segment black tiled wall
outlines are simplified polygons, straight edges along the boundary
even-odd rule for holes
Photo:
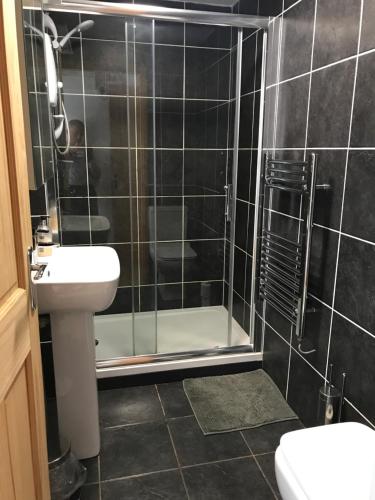
[[[316,425],[319,387],[324,383],[329,363],[333,363],[333,382],[340,387],[342,371],[347,374],[344,413],[344,419],[357,420],[375,425],[375,407],[372,393],[375,382],[374,356],[375,352],[374,277],[375,248],[373,194],[375,183],[375,138],[374,134],[375,94],[373,83],[375,72],[375,37],[371,28],[375,21],[375,11],[371,0],[300,0],[294,3],[284,1],[284,12],[271,22],[268,56],[266,102],[265,151],[283,158],[302,158],[311,152],[319,154],[318,184],[328,183],[332,187],[327,191],[318,190],[316,194],[309,289],[309,300],[305,336],[317,351],[307,355],[300,354],[291,325],[268,305],[265,313],[264,366],[274,379],[291,405],[307,425]],[[272,221],[279,230],[282,224],[289,232],[299,223],[286,215],[293,214],[293,206],[286,199],[277,205],[282,213],[272,215]]]

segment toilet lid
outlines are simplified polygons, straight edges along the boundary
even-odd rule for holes
[[[375,473],[375,432],[368,427],[359,423],[349,422],[294,431],[283,435],[280,442],[280,449],[293,475],[309,500],[369,500],[375,497],[371,496],[372,478]]]

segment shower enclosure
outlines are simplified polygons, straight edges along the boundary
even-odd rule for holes
[[[55,163],[61,244],[110,245],[117,251],[121,264],[120,282],[115,302],[108,311],[95,317],[98,377],[113,376],[163,363],[189,361],[194,365],[222,362],[259,359],[254,351],[254,305],[252,276],[253,234],[257,234],[257,212],[255,200],[242,202],[243,186],[238,186],[238,162],[249,152],[248,170],[252,169],[253,196],[256,196],[256,170],[261,158],[259,154],[262,126],[266,32],[267,19],[250,16],[86,1],[74,2],[68,1],[44,6],[63,36],[79,23],[92,18],[94,22],[87,31],[73,34],[60,55],[63,95],[70,135],[70,152],[62,156],[55,148]],[[259,60],[244,71],[243,42],[253,37]],[[245,89],[250,70],[259,74],[252,76],[253,88]],[[63,150],[65,133],[59,143]]]

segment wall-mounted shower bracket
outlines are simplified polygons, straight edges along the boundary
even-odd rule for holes
[[[226,198],[225,205],[225,217],[227,222],[230,222],[232,219],[232,213],[233,193],[233,188],[232,184],[228,184],[230,185],[225,185],[224,188]]]

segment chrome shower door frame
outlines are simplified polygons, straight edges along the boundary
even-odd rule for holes
[[[241,362],[253,360],[261,360],[262,353],[253,353],[254,335],[255,301],[255,284],[256,243],[254,245],[252,269],[250,333],[249,344],[235,347],[231,347],[232,341],[233,290],[236,210],[235,202],[237,191],[238,157],[240,121],[242,53],[243,29],[248,28],[263,30],[262,71],[260,97],[260,109],[256,190],[256,201],[254,223],[254,244],[257,237],[259,209],[259,189],[261,178],[262,136],[263,132],[267,31],[269,19],[259,16],[247,16],[210,12],[184,10],[133,4],[98,2],[90,0],[73,1],[69,0],[61,0],[56,2],[46,2],[42,6],[51,11],[86,13],[94,15],[118,15],[134,18],[140,17],[149,18],[152,25],[152,38],[154,42],[155,20],[207,25],[213,25],[237,28],[237,53],[235,81],[235,96],[233,100],[235,105],[233,149],[232,184],[233,188],[232,201],[232,218],[230,230],[230,238],[228,312],[228,346],[224,348],[217,348],[179,353],[157,354],[157,329],[155,333],[154,354],[118,358],[98,363],[98,370],[108,371],[112,368],[117,369],[128,368],[143,365],[157,365],[168,362],[182,364],[191,362],[196,366],[205,366],[215,364],[225,364],[231,362]],[[156,132],[155,113],[155,47],[152,58],[153,70],[153,100],[153,139],[154,205],[156,208],[156,157],[155,136]],[[157,315],[156,262],[155,260],[155,315]],[[133,294],[133,347],[135,343],[134,320],[134,291]],[[154,209],[154,227],[156,232],[157,217]],[[155,367],[149,371],[158,371]]]

